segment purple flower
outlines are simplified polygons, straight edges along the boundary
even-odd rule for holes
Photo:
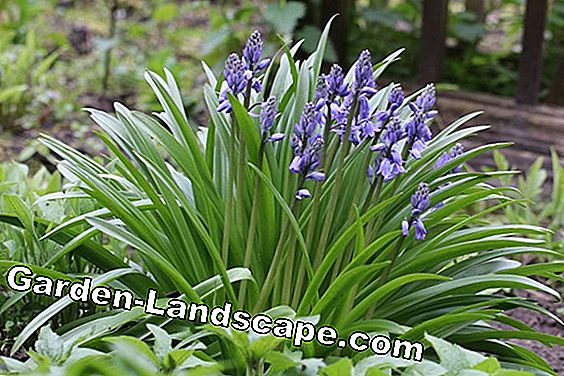
[[[275,133],[273,134],[272,134],[268,141],[275,142],[279,141],[285,138],[285,134],[281,133]]]
[[[326,76],[329,94],[334,97],[346,97],[350,92],[349,86],[344,81],[344,74],[342,68],[337,64],[333,64],[330,71],[329,75]]]
[[[401,123],[398,117],[393,117],[384,130],[380,139],[380,143],[381,142],[388,146],[395,144],[404,136],[404,132],[402,128]]]
[[[224,72],[224,78],[227,83],[228,87],[234,95],[241,93],[244,91],[248,82],[251,77],[250,71],[248,70],[243,62],[236,53],[231,53],[228,58],[225,65]]]
[[[375,123],[371,114],[370,108],[368,100],[365,95],[361,95],[358,100],[358,112],[353,129],[353,131],[360,133],[359,137],[360,139],[369,138],[373,138],[379,130],[379,127]]]
[[[323,138],[319,131],[318,123],[316,120],[316,113],[314,103],[308,102],[305,106],[299,122],[294,127],[294,132],[291,139],[291,146],[293,150],[294,157],[289,167],[291,172],[301,174],[308,179],[318,180],[321,175],[311,175],[319,165],[321,160],[321,155],[323,147]]]
[[[415,227],[415,238],[419,240],[424,240],[426,237],[427,232],[423,222],[420,218],[416,218],[413,223]]]
[[[363,139],[375,137],[376,134],[380,129],[375,122],[375,118],[371,113],[369,102],[367,97],[364,93],[358,96],[358,110],[354,119],[352,119],[349,139],[353,144],[358,145]],[[351,93],[339,104],[334,102],[331,109],[332,117],[335,122],[335,127],[334,132],[341,136],[341,140],[346,131],[346,127],[351,109],[353,98],[353,94]]]
[[[434,86],[432,83],[427,85],[424,90],[417,98],[414,104],[409,104],[413,107],[417,107],[414,111],[415,113],[417,109],[426,113],[430,112],[436,101],[436,91]]]
[[[221,111],[231,112],[231,107],[227,95],[228,91],[234,95],[238,95],[244,91],[249,81],[252,77],[252,73],[248,70],[243,62],[236,53],[231,53],[226,61],[224,71],[224,77],[228,87],[221,93],[219,103],[218,110]]]
[[[315,171],[310,173],[306,176],[306,179],[308,179],[316,181],[324,181],[326,176],[325,173],[319,171]]]
[[[371,55],[368,50],[363,50],[359,56],[355,68],[355,85],[356,89],[363,93],[370,95],[374,94],[376,90],[376,85],[373,77]]]
[[[376,161],[377,166],[376,170],[376,174],[382,176],[385,182],[390,180],[394,178],[395,176],[405,172],[405,170],[403,166],[403,162],[401,154],[398,150],[394,149],[381,155]]]
[[[243,56],[242,61],[247,69],[251,72],[252,79],[251,80],[251,87],[256,93],[263,89],[261,81],[258,77],[253,76],[268,66],[270,62],[270,59],[261,59],[263,48],[263,42],[260,34],[256,29],[248,39],[243,50]]]
[[[420,218],[422,214],[430,206],[429,187],[426,183],[420,183],[418,188],[411,198],[411,210],[410,219],[405,218],[402,222],[402,233],[404,237],[408,236],[410,227],[415,227],[415,238],[419,240],[424,240],[427,233],[424,223]]]
[[[294,127],[294,132],[290,141],[291,146],[293,150],[293,158],[288,169],[293,173],[299,174],[307,180],[321,181],[325,179],[325,173],[316,170],[319,166],[321,162],[324,141],[319,128],[319,124],[315,106],[312,102],[307,102],[299,121]],[[300,200],[310,196],[309,191],[300,188],[296,194],[296,199]],[[307,196],[304,192],[307,192]]]
[[[425,121],[425,115],[421,112],[417,112],[408,120],[406,124],[405,129],[408,139],[408,143],[410,147],[410,153],[414,158],[419,159],[421,156],[421,152],[427,147],[426,143],[432,138],[432,134],[430,130]]]
[[[311,197],[311,193],[307,189],[303,188],[297,191],[295,195],[295,198],[300,201],[306,198],[307,198]]]
[[[404,237],[408,236],[409,232],[409,230],[410,226],[408,221],[407,218],[404,218],[403,222],[402,220],[402,234]]]
[[[375,116],[378,124],[382,124],[386,122],[390,117],[397,115],[397,111],[404,101],[404,94],[402,88],[398,86],[398,87],[393,88],[389,96],[388,101],[388,106],[386,110],[381,110],[377,112]]]
[[[388,101],[392,112],[396,110],[397,108],[403,104],[404,100],[404,94],[403,89],[400,87],[402,86],[398,86],[393,88],[390,94]]]
[[[451,148],[449,152],[443,152],[443,154],[438,159],[435,165],[435,168],[439,168],[443,166],[447,163],[454,159],[462,154],[464,150],[462,144],[458,143]],[[456,173],[461,171],[463,165],[459,165],[454,168],[450,172]]]
[[[379,153],[375,161],[375,165],[373,169],[374,173],[383,177],[385,182],[394,178],[395,176],[405,172],[403,165],[403,158],[396,146],[399,140],[403,137],[404,133],[399,118],[393,117],[391,121],[386,126],[380,138],[380,143],[372,146],[370,150],[379,152]]]
[[[261,139],[264,141],[262,142],[271,141],[275,142],[281,140],[284,136],[283,134],[277,133],[268,138],[268,136],[271,129],[274,123],[278,110],[276,104],[276,99],[274,96],[270,96],[266,101],[262,103],[259,118]]]
[[[353,100],[353,96],[351,92],[351,94],[344,98],[341,103],[335,102],[331,103],[331,112],[332,118],[335,122],[334,132],[338,134],[342,137],[344,135],[347,123]]]
[[[316,106],[316,109],[320,109],[325,104],[329,97],[329,88],[327,82],[326,76],[322,73],[318,78],[316,89],[314,96],[314,102]],[[322,102],[322,104],[318,103]]]
[[[321,126],[325,123],[326,119],[326,113],[327,111],[323,109],[329,102],[329,95],[328,88],[326,80],[325,75],[320,75],[317,84],[313,102],[315,106],[316,115],[315,116],[315,121]]]
[[[323,137],[318,133],[315,134],[307,139],[308,140],[298,142],[298,147],[294,148],[294,157],[289,167],[289,168],[292,173],[301,174],[307,178],[305,179],[322,180],[321,175],[312,174],[320,164],[323,145]],[[293,137],[292,143],[296,144]]]
[[[247,41],[243,50],[243,58],[242,60],[247,68],[248,69],[253,72],[259,71],[263,69],[269,65],[270,59],[261,59],[263,48],[263,42],[260,33],[256,29],[251,35]]]
[[[433,117],[437,114],[437,111],[430,110],[435,103],[435,89],[433,84],[428,84],[423,91],[417,98],[415,102],[416,103],[410,102],[409,105],[414,114],[406,124],[406,131],[408,138],[408,144],[410,148],[410,155],[417,159],[421,158],[421,154],[426,147],[426,143],[431,139],[432,134],[425,121]]]
[[[424,183],[420,183],[418,188],[411,198],[412,216],[416,217],[420,215],[422,212],[428,208],[430,204],[429,189],[428,185]]]

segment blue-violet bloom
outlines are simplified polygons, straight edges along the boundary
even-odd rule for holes
[[[264,142],[270,141],[274,142],[279,141],[284,138],[284,134],[280,133],[277,133],[270,135],[270,131],[274,123],[278,110],[276,104],[276,99],[274,96],[270,96],[266,101],[262,103],[259,117],[261,140]]]
[[[457,143],[447,152],[443,152],[443,154],[439,158],[435,164],[435,168],[439,168],[443,166],[447,163],[454,159],[462,154],[464,150],[463,146],[459,143]],[[451,172],[456,173],[461,171],[463,165],[459,165],[454,168]]]
[[[222,91],[219,101],[218,111],[222,111],[231,112],[231,107],[227,95],[228,91],[234,95],[238,95],[244,91],[249,81],[252,77],[252,73],[248,70],[243,62],[236,53],[231,53],[226,61],[224,71],[224,77],[228,87]]]
[[[359,56],[356,63],[355,70],[355,87],[359,92],[359,94],[365,94],[369,96],[373,95],[376,91],[376,85],[375,81],[373,77],[371,55],[368,50],[363,50]]]
[[[342,68],[337,64],[333,64],[330,70],[330,72],[326,77],[328,88],[329,94],[334,97],[345,97],[350,94],[350,89],[348,84],[344,80],[344,74]]]
[[[404,237],[408,236],[410,227],[415,227],[415,238],[419,240],[424,240],[426,236],[427,232],[424,224],[420,217],[430,204],[429,187],[426,183],[420,183],[418,188],[411,198],[411,212],[410,219],[405,218],[402,222],[402,233]]]
[[[289,167],[291,173],[301,174],[307,179],[318,180],[323,180],[326,175],[321,172],[315,172],[316,168],[320,165],[324,140],[319,130],[318,124],[316,120],[315,107],[314,103],[308,102],[305,106],[299,122],[294,127],[294,132],[291,139],[291,146],[293,150],[294,157]]]
[[[295,195],[295,198],[300,201],[306,198],[307,198],[311,197],[311,193],[307,189],[303,188],[297,191]]]
[[[399,86],[393,88],[389,96],[387,109],[378,111],[375,116],[378,124],[380,125],[384,123],[391,117],[397,115],[397,111],[404,101],[404,94],[403,89]]]
[[[267,67],[270,63],[270,59],[261,59],[264,45],[259,31],[255,30],[250,36],[247,41],[243,50],[243,61],[248,69],[254,72],[259,71]]]
[[[431,109],[435,102],[435,89],[433,84],[428,84],[423,91],[416,99],[415,103],[410,102],[409,105],[414,114],[406,124],[406,131],[408,138],[408,144],[410,148],[410,155],[417,159],[421,158],[421,154],[426,147],[428,142],[431,138],[432,134],[427,124],[426,120],[434,117],[438,112]]]
[[[378,144],[371,146],[371,150],[374,151],[380,152],[375,160],[375,166],[367,172],[370,179],[374,173],[383,177],[384,181],[388,181],[400,174],[405,172],[402,156],[396,145],[404,135],[404,132],[401,125],[401,122],[398,117],[393,117],[383,131]]]

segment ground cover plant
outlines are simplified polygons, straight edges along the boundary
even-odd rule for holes
[[[523,198],[527,201],[518,205],[512,205],[505,208],[501,215],[494,219],[499,222],[506,218],[513,223],[524,223],[541,225],[553,230],[546,234],[546,240],[551,249],[564,253],[564,208],[564,202],[563,198],[564,190],[564,169],[555,150],[551,150],[551,183],[549,183],[549,171],[543,168],[544,158],[538,158],[521,177],[503,177],[503,184],[517,186]],[[495,153],[494,158],[498,169],[509,169],[510,165],[507,159],[500,153]],[[547,186],[551,188],[548,193],[546,189]]]
[[[370,51],[364,50],[348,71],[336,64],[322,74],[322,63],[327,44],[328,24],[312,54],[301,62],[294,57],[302,42],[283,43],[276,54],[265,58],[260,33],[252,33],[242,51],[229,54],[222,75],[217,76],[203,63],[208,81],[203,92],[210,119],[206,128],[189,123],[174,75],[165,69],[163,76],[148,70],[144,76],[163,110],[149,115],[116,102],[113,113],[87,109],[102,131],[97,134],[109,152],[102,158],[89,156],[45,134],[40,141],[61,158],[57,166],[67,182],[60,192],[41,197],[44,202],[93,202],[92,211],[66,215],[62,220],[32,219],[31,226],[40,240],[61,245],[45,264],[11,259],[0,261],[2,269],[24,262],[42,274],[76,279],[88,274],[95,283],[133,290],[141,298],[150,286],[160,293],[159,305],[165,305],[171,296],[218,306],[229,300],[236,308],[278,316],[306,318],[336,328],[343,337],[357,330],[425,343],[425,362],[409,363],[370,354],[309,343],[294,349],[289,341],[145,315],[139,306],[130,310],[81,309],[82,316],[50,330],[47,325],[73,302],[63,297],[33,318],[16,338],[12,352],[30,344],[32,334],[41,331],[27,364],[3,357],[5,367],[15,372],[53,372],[72,366],[77,374],[142,364],[137,374],[197,372],[204,374],[351,374],[500,375],[555,374],[540,356],[508,340],[516,338],[536,340],[546,344],[564,344],[561,338],[537,332],[505,314],[516,306],[544,313],[561,324],[557,317],[531,301],[506,293],[515,288],[540,290],[560,300],[560,293],[530,277],[539,274],[562,273],[562,262],[522,265],[511,257],[527,253],[561,258],[542,237],[551,230],[528,224],[492,225],[483,216],[519,201],[511,187],[491,185],[492,180],[513,175],[514,171],[475,172],[465,168],[465,162],[479,154],[506,147],[509,143],[494,143],[464,151],[459,142],[489,127],[464,125],[480,112],[465,115],[435,135],[430,132],[436,93],[432,83],[409,95],[396,82],[382,87],[376,82],[385,69],[400,58],[400,49],[374,65]],[[93,269],[64,272],[52,266],[72,254]],[[0,220],[12,226],[30,228],[30,220],[21,214],[2,213]],[[491,203],[488,209],[469,215],[463,210],[483,202]],[[118,252],[102,238],[127,246],[128,252]],[[512,329],[501,330],[492,323],[502,323]],[[113,351],[116,359],[104,355]]]

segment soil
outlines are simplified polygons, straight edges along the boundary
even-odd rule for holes
[[[564,327],[554,320],[542,314],[521,308],[517,308],[509,312],[509,316],[526,324],[539,331],[559,337],[564,338]],[[520,345],[534,352],[544,358],[553,368],[559,375],[564,375],[564,346],[557,346],[549,347],[537,341],[525,340],[514,340],[510,342]],[[560,302],[556,302],[547,294],[539,292],[521,291],[516,291],[517,295],[535,300],[544,308],[555,314],[562,320],[564,320],[564,303]]]

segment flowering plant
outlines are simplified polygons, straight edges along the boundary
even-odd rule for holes
[[[335,64],[323,75],[322,64],[329,29],[327,25],[314,53],[304,61],[294,60],[301,43],[283,45],[272,58],[264,58],[259,33],[253,33],[241,54],[231,53],[219,78],[204,64],[208,82],[203,91],[210,123],[202,128],[189,124],[174,77],[166,68],[164,77],[149,71],[145,76],[164,109],[152,116],[115,104],[115,115],[89,109],[93,120],[105,131],[99,134],[111,153],[103,164],[46,135],[41,141],[62,158],[58,168],[71,183],[64,192],[44,199],[90,199],[98,205],[98,209],[42,228],[44,240],[64,244],[59,257],[76,252],[102,271],[98,283],[120,283],[139,293],[156,284],[159,291],[197,301],[228,302],[254,313],[267,311],[315,318],[325,325],[332,325],[345,335],[359,330],[427,343],[426,333],[497,357],[516,368],[552,371],[542,359],[523,347],[499,339],[526,338],[561,344],[563,340],[529,330],[503,313],[516,306],[541,311],[534,303],[500,293],[502,289],[520,288],[541,290],[559,299],[559,293],[527,276],[561,269],[562,265],[521,265],[504,257],[527,253],[554,254],[544,242],[527,236],[547,233],[545,228],[525,225],[494,226],[481,222],[484,215],[515,202],[506,195],[510,188],[490,186],[489,179],[514,174],[510,171],[474,172],[464,165],[473,157],[509,145],[499,142],[464,151],[459,143],[488,126],[463,126],[480,114],[470,113],[433,135],[431,124],[435,115],[436,90],[432,84],[407,95],[398,84],[378,85],[378,79],[387,66],[399,59],[401,49],[375,64],[369,51],[364,50],[349,71]],[[280,340],[263,341],[257,346],[250,337],[209,330],[208,355],[229,359],[227,373],[264,372],[268,367],[267,351],[292,346]],[[124,323],[136,322],[135,333],[145,338],[147,317],[138,311],[111,312],[66,332],[67,340],[96,341],[110,330],[122,332]],[[108,248],[91,240],[101,232],[136,249],[140,265],[116,259]],[[59,305],[35,318],[18,338],[15,349],[70,301]],[[339,354],[357,360],[367,355],[310,344],[302,348],[305,357]],[[188,326],[190,331],[204,330],[168,319],[149,319],[171,332]],[[488,209],[469,217],[462,210],[479,202],[493,203]],[[512,330],[497,330],[494,321],[512,326]]]

